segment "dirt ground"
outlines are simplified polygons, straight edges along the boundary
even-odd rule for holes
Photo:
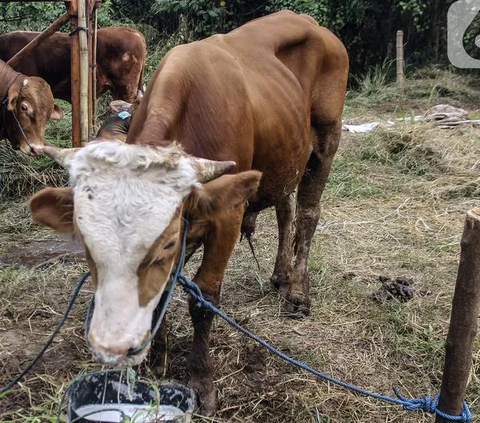
[[[343,133],[341,146],[323,199],[323,211],[312,246],[310,261],[312,309],[309,318],[295,320],[283,315],[277,292],[268,284],[275,258],[277,237],[274,213],[270,209],[260,215],[253,243],[261,267],[259,272],[245,241],[238,243],[226,273],[221,302],[223,310],[236,320],[283,351],[315,368],[348,382],[379,393],[392,394],[392,385],[398,386],[403,394],[410,397],[433,396],[440,388],[445,342],[458,263],[461,235],[466,211],[480,205],[479,172],[476,166],[480,153],[479,130],[468,126],[442,131],[430,124],[404,122],[365,136]],[[210,418],[194,417],[198,422],[433,422],[434,418],[419,411],[407,412],[398,407],[360,396],[319,380],[273,356],[217,319],[212,330],[211,351],[215,365],[215,384],[218,390],[219,405],[217,414]],[[80,276],[87,268],[77,241],[56,235],[31,223],[24,197],[0,203],[0,385],[4,385],[26,366],[55,327]],[[0,420],[4,422],[54,422],[61,396],[70,381],[81,372],[99,368],[91,361],[83,336],[83,321],[92,286],[87,284],[82,290],[70,317],[51,348],[21,383],[0,400]],[[168,312],[168,377],[187,382],[186,362],[192,333],[185,294],[179,289]],[[399,118],[398,111],[390,100],[381,113],[381,103],[367,105],[357,98],[347,103],[346,118],[363,121],[380,115],[384,118]],[[413,298],[405,302],[375,298],[374,294],[395,278],[410,278]],[[480,342],[476,339],[472,375],[467,398],[475,416],[480,414],[480,392],[479,373]],[[402,106],[419,114],[433,104],[429,102],[413,100]],[[198,263],[198,253],[187,267],[187,274],[192,275]],[[143,365],[141,373],[148,376],[150,370]],[[472,109],[473,99],[463,102]]]

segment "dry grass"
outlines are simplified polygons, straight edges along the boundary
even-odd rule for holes
[[[320,370],[373,391],[390,394],[392,384],[397,384],[405,394],[415,397],[436,393],[440,386],[443,362],[443,350],[458,262],[460,238],[466,211],[480,205],[478,160],[480,156],[479,131],[469,127],[441,131],[430,125],[407,123],[366,136],[345,134],[324,198],[322,218],[313,242],[310,260],[312,311],[310,318],[293,321],[281,314],[277,293],[267,284],[275,259],[276,230],[274,212],[268,211],[260,215],[254,242],[262,271],[258,273],[246,244],[238,244],[227,271],[222,296],[222,307],[231,316],[284,351]],[[358,396],[320,381],[277,359],[217,319],[212,334],[211,352],[215,363],[215,378],[219,396],[219,411],[213,418],[196,418],[200,422],[432,422],[433,418],[418,412],[405,412],[397,407]],[[30,360],[56,324],[78,277],[87,268],[82,259],[74,258],[53,260],[33,272],[31,268],[46,258],[32,248],[32,260],[25,264],[5,265],[0,272],[0,385],[4,385]],[[69,380],[82,371],[94,368],[85,346],[82,327],[89,286],[81,294],[71,317],[52,348],[24,382],[0,401],[0,420],[19,422],[53,421],[59,399]],[[31,224],[24,203],[19,201],[0,205],[0,265],[5,257],[12,259],[12,250],[50,241],[52,234]],[[169,311],[168,377],[187,381],[186,364],[192,331],[188,315],[186,297],[179,289]],[[381,285],[380,276],[392,277],[405,276],[414,278],[415,299],[403,304],[380,304],[370,297]],[[474,352],[472,380],[468,392],[468,400],[475,415],[479,415],[480,384],[478,380],[480,345],[477,341]],[[361,120],[365,109],[354,102],[349,106],[349,113]],[[187,269],[191,276],[199,257]],[[375,114],[375,105],[365,114]]]
[[[43,187],[55,185],[56,186],[65,184],[67,181],[67,176],[62,168],[52,165],[51,161],[43,157],[33,159],[26,156],[19,152],[14,151],[6,141],[0,141],[0,198],[4,199],[13,199],[18,197],[32,194]]]

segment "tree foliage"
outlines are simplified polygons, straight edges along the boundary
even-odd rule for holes
[[[104,26],[122,23],[133,24],[145,33],[150,45],[171,36],[180,42],[203,38],[215,33],[224,33],[252,19],[283,9],[289,9],[313,16],[320,24],[329,28],[341,38],[349,52],[353,73],[364,72],[369,68],[395,56],[395,33],[401,28],[405,34],[407,64],[420,65],[434,63],[447,63],[447,10],[454,0],[249,0],[108,0],[103,2],[99,15],[100,26]],[[18,29],[42,30],[64,11],[64,5],[56,3],[7,3],[0,4],[0,33]],[[473,46],[480,27],[480,17],[471,26],[465,35],[465,43]]]
[[[21,3],[0,3],[0,33],[4,33],[16,30],[42,31],[66,11],[63,3],[59,2],[23,2]],[[100,27],[111,25],[111,17],[112,11],[111,0],[107,0],[102,2],[102,6],[98,12],[98,23]],[[68,31],[70,25],[66,24],[61,30]]]

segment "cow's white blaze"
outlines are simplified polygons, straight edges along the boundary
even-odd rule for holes
[[[94,354],[102,361],[119,363],[118,357],[124,355],[131,348],[135,348],[142,342],[151,326],[152,313],[160,298],[162,291],[143,308],[139,302],[137,269],[154,242],[166,229],[178,208],[197,182],[196,174],[190,162],[176,147],[161,149],[125,144],[115,141],[105,141],[97,143],[93,142],[77,152],[68,163],[71,180],[74,190],[74,215],[75,223],[96,265],[98,281],[90,333]],[[140,357],[131,361],[142,361]]]

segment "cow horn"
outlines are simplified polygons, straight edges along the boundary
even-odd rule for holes
[[[44,153],[52,158],[63,167],[67,167],[68,165],[75,155],[81,148],[59,148],[51,146],[43,146],[41,147],[35,147],[35,151],[38,153]]]
[[[192,158],[192,162],[193,166],[196,171],[198,180],[201,183],[206,183],[219,177],[233,169],[237,164],[233,161],[216,161],[198,158]]]

